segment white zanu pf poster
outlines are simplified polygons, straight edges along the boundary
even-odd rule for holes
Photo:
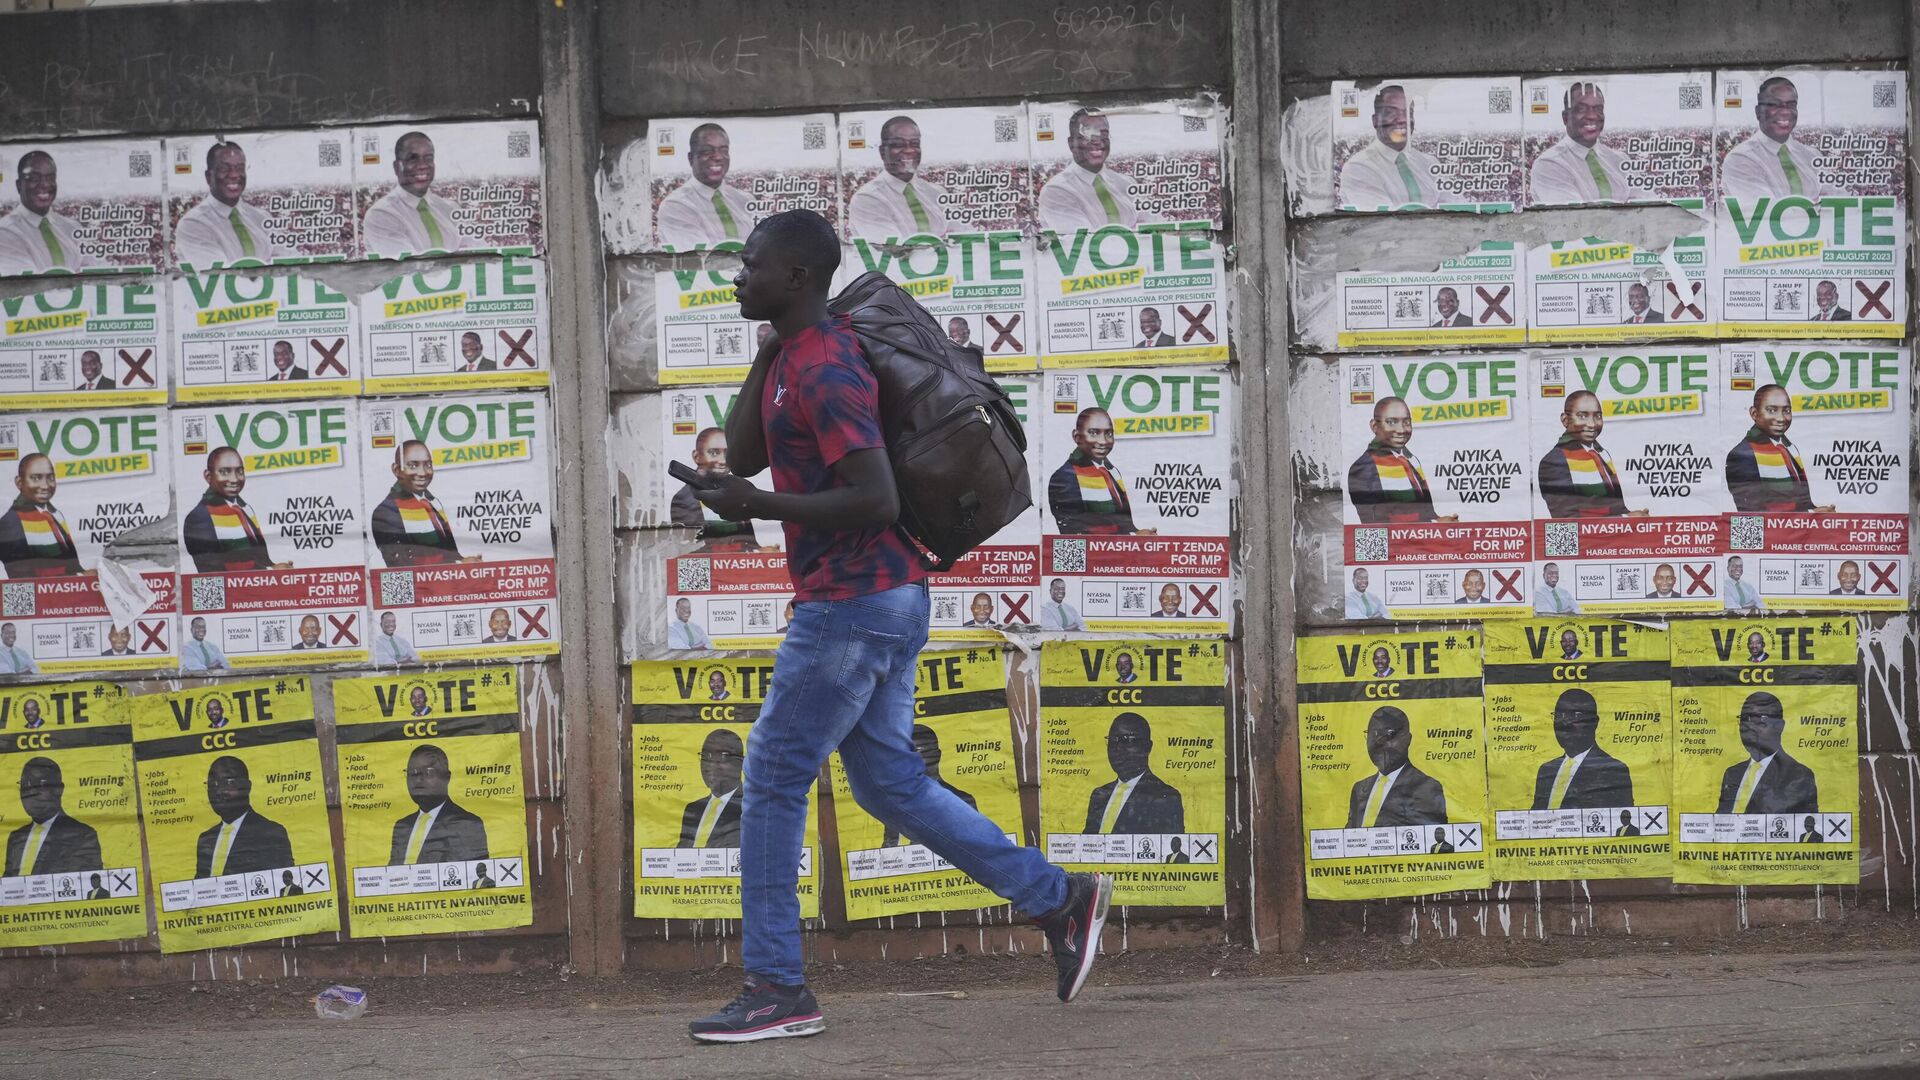
[[[742,244],[761,219],[790,209],[814,210],[838,229],[841,208],[839,157],[833,114],[821,113],[772,117],[673,118],[648,121],[649,167],[656,244],[660,250],[682,252]]]
[[[1713,148],[1712,75],[1707,72],[1665,72],[1640,74],[1560,75],[1527,80],[1524,85],[1528,207],[1644,202],[1667,202],[1701,210],[1713,200]]]
[[[1510,241],[1488,241],[1462,256],[1445,260],[1433,272],[1342,272],[1337,275],[1341,322],[1336,342],[1342,348],[1430,346],[1449,348],[1478,344],[1518,343],[1526,339],[1526,309],[1521,275],[1522,247]]]
[[[1719,445],[1711,437],[1726,401],[1719,392],[1718,351],[1711,346],[1665,346],[1540,353],[1531,360],[1529,378],[1536,582],[1530,598],[1535,615],[1628,615],[1721,611],[1720,569],[1727,499]]]
[[[181,645],[182,673],[200,674],[261,665],[363,663],[368,659],[362,513],[354,402],[255,403],[175,411],[173,475],[179,524],[182,613],[190,643]]]
[[[1773,608],[1835,611],[1906,610],[1911,595],[1909,542],[1912,374],[1910,349],[1889,345],[1791,341],[1722,346],[1724,390],[1720,411],[1725,477],[1733,508],[1728,525],[1727,577],[1733,578],[1737,561],[1744,581],[1739,611]]]
[[[171,280],[172,333],[179,399],[184,402],[277,398],[352,397],[360,393],[359,332],[354,301],[317,280],[296,276],[256,277],[230,273],[186,274]]]
[[[47,412],[23,417],[0,417],[0,460],[13,478],[12,498],[0,517],[0,590],[5,612],[0,614],[0,675],[151,669],[170,665],[177,639],[174,623],[176,578],[170,561],[130,560],[119,567],[104,567],[108,550],[122,534],[163,521],[169,512],[168,429],[163,410],[141,409],[76,413]],[[108,588],[126,591],[129,577],[150,595],[130,618],[109,608],[102,587],[103,567]]]
[[[446,124],[400,125],[355,129],[354,136],[359,148],[355,171],[362,254],[370,258],[395,258],[452,252],[489,252],[530,255],[544,251],[543,167],[536,120],[511,120]]]
[[[1125,365],[1220,364],[1229,358],[1225,250],[1202,222],[1177,224],[1151,223],[1135,229],[1111,226],[1042,235],[1034,256],[1036,283],[1045,332],[1039,344],[1043,366],[1059,368]]]
[[[71,140],[8,145],[0,150],[0,277],[72,273],[151,272],[167,266],[163,238],[163,185],[159,159],[162,144],[156,140]]]
[[[728,248],[701,256],[699,265],[681,265],[654,271],[656,332],[659,382],[669,386],[712,383],[735,386],[743,381],[757,351],[773,334],[771,323],[754,323],[743,317],[732,284],[740,269],[732,240]]]
[[[550,379],[545,263],[519,255],[464,263],[419,264],[359,297],[360,317],[365,328],[367,392],[374,394],[418,392],[468,392],[505,387],[545,387]]]
[[[1134,229],[1147,224],[1198,222],[1215,231],[1222,229],[1226,189],[1222,153],[1223,107],[1209,97],[1196,100],[1098,107],[1075,102],[1030,102],[1027,111],[1038,229],[1066,239],[1076,232],[1113,226]]]
[[[1389,79],[1363,85],[1350,81],[1334,81],[1330,89],[1335,203],[1340,210],[1367,212],[1432,209],[1490,212],[1512,211],[1520,206],[1524,189],[1521,116],[1517,105],[1521,81],[1517,78]]]
[[[168,368],[165,358],[164,294],[161,285],[150,279],[118,282],[71,282],[38,292],[0,298],[0,410],[107,407],[166,403]]]
[[[343,260],[356,252],[351,131],[330,130],[242,134],[169,139],[169,216],[175,261],[183,270],[194,271]]]
[[[1032,219],[1033,202],[1023,106],[910,109],[841,113],[839,119],[841,185],[847,208],[846,239],[887,246],[935,243],[963,234],[1021,233]]]
[[[1528,612],[1531,517],[1524,360],[1519,354],[1345,358],[1340,369],[1345,395],[1341,423],[1342,458],[1347,461],[1344,509],[1347,619],[1522,616]]]
[[[559,650],[552,521],[550,428],[545,394],[509,394],[366,402],[363,406],[363,497],[367,506],[369,597],[374,619],[373,660],[379,664],[553,654]]]
[[[1044,483],[1042,528],[1040,626],[1046,629],[1178,634],[1221,634],[1230,631],[1229,546],[1233,413],[1231,376],[1221,369],[1051,372],[1041,378],[1048,412],[1040,422],[1040,473]]]
[[[1903,337],[1906,323],[1906,76],[1905,72],[1789,69],[1777,71],[1722,71],[1716,79],[1716,133],[1721,201],[1715,223],[1720,337]]]
[[[838,286],[843,287],[866,272],[880,272],[907,291],[929,312],[955,346],[980,348],[986,370],[997,372],[1024,371],[1037,367],[1041,343],[1035,325],[1034,273],[1030,246],[1017,230],[988,233],[956,233],[945,243],[896,249],[858,238],[843,251]]]
[[[1703,233],[1675,238],[1667,249],[1645,250],[1632,244],[1590,237],[1532,246],[1526,252],[1529,306],[1527,339],[1536,342],[1618,341],[1711,336],[1714,330],[1706,295],[1708,276],[1708,237]]]

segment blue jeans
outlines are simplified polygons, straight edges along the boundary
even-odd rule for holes
[[[800,602],[779,651],[768,695],[749,736],[741,823],[742,957],[745,970],[780,984],[804,983],[797,881],[809,792],[831,751],[839,749],[855,800],[874,816],[953,864],[1030,916],[1045,915],[1066,902],[1066,875],[1034,849],[1011,843],[996,824],[928,778],[912,741],[917,657],[928,638],[929,594],[924,584],[913,584],[849,600]]]

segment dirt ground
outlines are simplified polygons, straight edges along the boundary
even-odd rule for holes
[[[1103,956],[1089,985],[1123,987],[1216,979],[1287,978],[1335,973],[1416,969],[1549,968],[1580,960],[1621,959],[1661,964],[1677,956],[1738,957],[1817,953],[1856,954],[1920,949],[1920,918],[1879,918],[1752,929],[1729,938],[1555,937],[1544,941],[1478,937],[1424,938],[1413,946],[1369,937],[1318,943],[1296,956],[1280,956],[1231,947],[1170,949]],[[560,967],[497,975],[392,977],[355,980],[382,1017],[428,1016],[479,1009],[612,1009],[660,1005],[698,1006],[724,1002],[739,988],[738,968],[630,973],[609,980],[580,976]],[[311,999],[329,980],[289,979],[209,982],[113,990],[46,989],[0,1001],[0,1015],[13,1027],[219,1023],[238,1015],[262,1018],[312,1018]],[[837,995],[922,993],[927,991],[1048,990],[1053,976],[1050,957],[1030,954],[958,956],[816,965],[809,969],[809,982],[823,1000]]]

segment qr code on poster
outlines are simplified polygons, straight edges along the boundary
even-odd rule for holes
[[[1493,115],[1511,115],[1513,108],[1513,91],[1511,87],[1501,86],[1488,88],[1488,114]]]
[[[1579,553],[1579,528],[1577,523],[1565,522],[1548,522],[1545,527],[1545,553],[1547,557],[1577,557]]]
[[[1897,106],[1896,84],[1891,81],[1882,81],[1873,83],[1872,90],[1872,107],[1876,109],[1891,109]]]
[[[222,610],[227,606],[224,576],[202,576],[194,579],[192,584],[190,611]]]
[[[340,166],[342,162],[342,145],[340,141],[336,140],[323,140],[318,143],[317,158],[317,165],[321,168],[335,168]]]
[[[1018,117],[1011,115],[994,116],[993,125],[993,142],[998,143],[1013,143],[1018,141],[1019,135]]]
[[[1731,520],[1729,547],[1735,550],[1750,551],[1764,550],[1765,545],[1764,518],[1757,516],[1733,516]]]
[[[531,132],[522,130],[507,132],[507,156],[511,159],[523,159],[531,156]]]
[[[1697,83],[1685,83],[1678,86],[1678,108],[1682,110],[1700,110],[1703,106],[1704,85]]]
[[[822,122],[814,121],[803,124],[803,150],[821,150],[826,148],[826,125]]]
[[[712,587],[711,580],[711,561],[707,559],[683,559],[676,564],[676,577],[675,591],[681,593],[710,591]]]
[[[1187,133],[1204,132],[1207,128],[1207,117],[1196,115],[1182,114],[1182,131]]]
[[[1052,573],[1085,573],[1087,565],[1087,541],[1083,539],[1061,539],[1054,542],[1052,550]]]
[[[380,588],[379,607],[403,606],[410,606],[416,603],[413,573],[406,572],[379,574]]]
[[[152,151],[134,151],[129,154],[129,178],[145,179],[152,177]]]
[[[35,614],[36,606],[36,596],[34,582],[16,582],[6,584],[0,588],[0,612],[9,617],[29,617]]]
[[[1389,556],[1388,530],[1384,528],[1360,528],[1353,531],[1353,562],[1379,562],[1387,560]]]

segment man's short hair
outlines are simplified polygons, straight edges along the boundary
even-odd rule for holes
[[[1069,137],[1073,136],[1077,131],[1082,120],[1093,117],[1102,117],[1106,115],[1097,107],[1082,107],[1074,112],[1069,118],[1067,126]]]
[[[728,134],[721,124],[710,122],[697,125],[689,134],[688,152],[691,157],[698,149],[702,135],[710,131],[716,131],[724,135]]]
[[[695,445],[696,450],[705,445],[710,438],[716,435],[725,436],[725,430],[720,427],[710,427],[702,429],[696,436]]]
[[[1793,87],[1797,93],[1797,88],[1791,79],[1781,75],[1775,75],[1763,81],[1756,90],[1756,99],[1767,92],[1771,88],[1777,85],[1783,84],[1789,87]]]
[[[1091,415],[1097,413],[1111,417],[1107,410],[1096,406],[1083,409],[1077,414],[1073,430],[1078,432],[1084,429]]]
[[[1383,398],[1375,404],[1372,414],[1372,420],[1378,421],[1388,405],[1397,403],[1405,407],[1406,403],[1403,398],[1396,396],[1389,396]]]
[[[215,157],[219,151],[229,148],[239,151],[244,159],[245,150],[236,143],[224,140],[216,140],[208,149],[205,160],[205,168],[210,171],[215,167]]]
[[[396,448],[395,457],[395,464],[399,464],[404,461],[404,455],[411,448],[417,446],[432,453],[424,441],[417,439],[409,439],[404,441]]]
[[[880,140],[884,143],[887,139],[891,130],[899,124],[911,124],[918,126],[916,121],[910,116],[903,114],[892,117],[885,121],[880,130]]]
[[[1775,391],[1788,396],[1790,403],[1791,395],[1784,387],[1776,383],[1768,383],[1754,390],[1753,407],[1758,408],[1766,395]]]
[[[29,163],[35,159],[45,159],[50,165],[54,163],[52,156],[44,150],[36,149],[25,152],[18,160],[16,170],[17,176],[25,173]]]
[[[1375,93],[1372,104],[1372,109],[1377,112],[1385,95],[1391,92],[1399,92],[1404,98],[1406,93],[1403,84],[1388,84],[1379,88]]]
[[[244,464],[244,458],[236,448],[224,445],[214,449],[207,455],[205,467],[207,471],[213,471],[217,460],[224,454],[232,454],[237,457],[241,457]]]
[[[24,477],[33,461],[38,460],[45,460],[52,464],[49,456],[43,453],[34,452],[22,457],[17,468],[17,477]]]
[[[402,156],[402,148],[408,139],[419,138],[428,141],[431,145],[431,139],[423,131],[413,130],[402,134],[396,141],[394,145],[394,157],[396,161]]]
[[[791,257],[795,264],[805,267],[819,276],[821,286],[828,286],[830,277],[840,264],[841,252],[836,232],[823,216],[811,210],[795,209],[775,214],[763,219],[753,230],[765,237],[764,243],[774,246]]]
[[[1605,99],[1604,91],[1599,83],[1591,81],[1576,81],[1568,87],[1563,96],[1563,108],[1571,108],[1572,97],[1581,93],[1590,92],[1600,98],[1604,103]]]

